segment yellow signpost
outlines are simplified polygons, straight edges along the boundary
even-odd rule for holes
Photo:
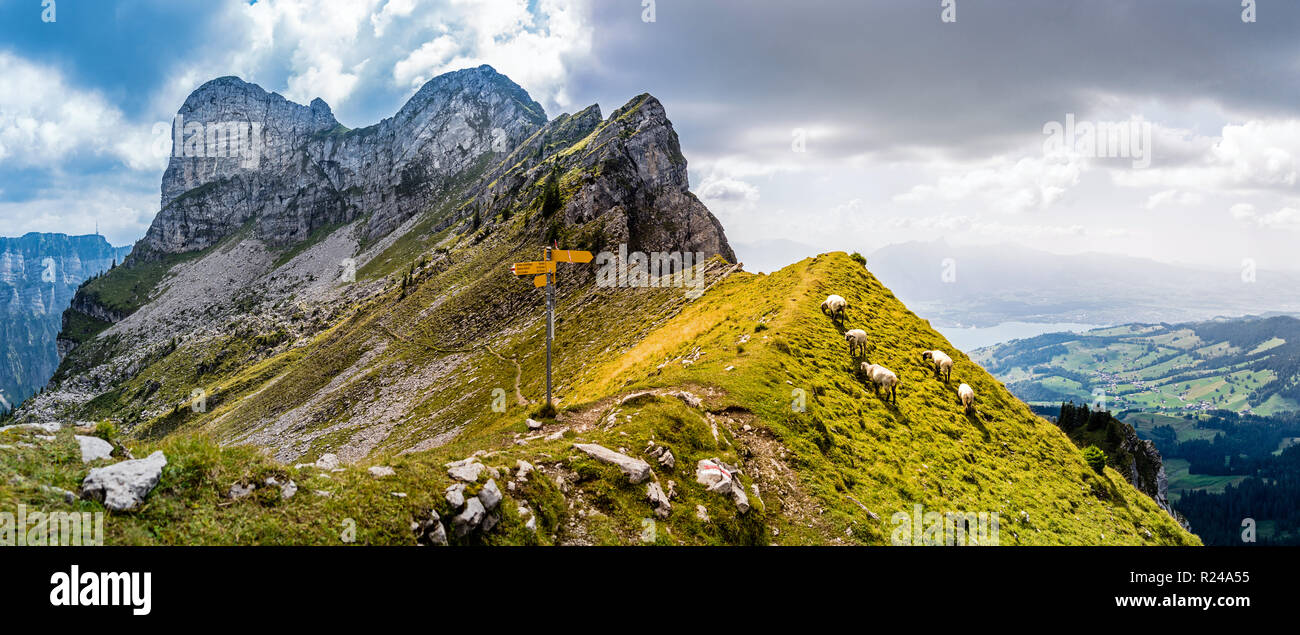
[[[553,249],[547,246],[543,252],[543,260],[515,263],[510,268],[514,275],[522,276],[535,275],[533,282],[535,287],[547,287],[547,334],[546,369],[546,404],[552,407],[552,347],[554,335],[555,279],[557,270],[556,263],[561,262],[579,264],[592,262],[593,255],[586,251]]]
[[[556,270],[555,262],[535,261],[516,263],[512,265],[512,272],[516,275],[532,275],[548,273],[554,273]]]
[[[593,259],[593,255],[589,252],[585,251],[567,250],[557,250],[551,251],[551,260],[555,262],[582,263],[590,263]]]

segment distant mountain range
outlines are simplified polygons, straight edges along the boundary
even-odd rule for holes
[[[60,360],[56,340],[62,326],[62,317],[81,282],[106,270],[130,253],[130,247],[113,247],[100,235],[69,236],[55,233],[29,233],[19,238],[0,237],[0,316],[0,371],[0,411],[14,407],[33,394],[52,376]]]
[[[919,315],[949,325],[986,327],[1006,322],[1068,322],[1103,325],[1138,322],[1149,323],[1198,321],[1220,317],[1300,313],[1300,274],[1261,270],[1254,272],[1254,282],[1245,282],[1241,270],[1205,270],[1161,263],[1149,259],[1103,254],[1060,255],[1013,245],[977,246],[951,244],[941,241],[897,243],[870,253],[867,266]]]

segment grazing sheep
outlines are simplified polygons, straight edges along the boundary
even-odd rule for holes
[[[923,360],[931,361],[934,366],[935,372],[937,377],[941,377],[946,384],[949,380],[954,362],[951,357],[942,351],[938,350],[930,350],[922,353]]]
[[[976,397],[974,391],[968,384],[962,383],[958,389],[958,395],[967,413],[973,412]]]
[[[894,404],[898,403],[896,392],[900,381],[897,375],[892,371],[880,365],[863,362],[860,367],[862,371],[873,386],[875,393],[879,396],[880,388],[884,388]]]
[[[845,339],[849,345],[849,353],[851,357],[855,357],[855,352],[860,351],[862,356],[866,356],[866,351],[868,340],[866,332],[861,329],[850,329],[845,334]]]
[[[848,304],[846,300],[841,296],[832,294],[827,297],[821,304],[821,311],[835,319],[842,319]]]

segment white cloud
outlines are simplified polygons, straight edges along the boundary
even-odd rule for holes
[[[395,82],[417,89],[429,79],[430,69],[443,69],[462,48],[452,36],[444,34],[423,44],[404,58],[398,61],[393,68],[393,77]]]
[[[723,203],[756,202],[760,199],[758,187],[739,179],[710,175],[700,185],[697,189],[697,195],[706,202],[714,201]]]
[[[342,71],[342,62],[335,58],[326,58],[321,60],[321,66],[313,66],[289,78],[286,94],[287,98],[304,104],[319,96],[328,103],[338,103],[350,95],[359,78],[359,74],[365,66],[364,60],[348,72]]]
[[[1116,171],[1112,173],[1116,185],[1132,187],[1159,187],[1189,190],[1294,190],[1300,182],[1300,119],[1270,121],[1252,120],[1245,123],[1224,125],[1218,137],[1195,136],[1185,131],[1175,135],[1167,129],[1153,142],[1155,154],[1152,168],[1144,170]],[[1164,159],[1179,158],[1171,164]]]
[[[894,197],[894,201],[904,203],[956,202],[976,199],[984,202],[991,211],[1018,213],[1034,209],[1046,209],[1062,199],[1068,190],[1079,183],[1080,177],[1086,168],[1084,161],[1078,157],[1063,155],[1037,157],[1026,157],[1014,160],[1004,156],[981,162],[969,167],[938,162],[928,167],[929,171],[947,172],[934,183],[917,185]]]
[[[1257,221],[1261,227],[1268,228],[1276,228],[1296,231],[1300,231],[1300,210],[1293,208],[1287,207],[1259,217]]]
[[[1143,206],[1145,209],[1152,210],[1162,206],[1172,205],[1185,206],[1193,206],[1202,204],[1204,201],[1204,196],[1195,192],[1180,191],[1175,189],[1161,191],[1151,195]]]
[[[957,233],[1002,239],[1037,239],[1068,236],[1083,236],[1090,233],[1083,225],[1075,223],[1065,225],[1039,224],[1030,223],[1026,224],[1005,223],[997,220],[989,220],[979,215],[955,215],[943,214],[917,218],[901,217],[890,220],[888,226],[894,229],[919,231],[923,235],[928,236]],[[1115,235],[1117,230],[1107,229],[1101,231],[1106,235]]]
[[[1284,207],[1270,213],[1260,214],[1253,204],[1242,203],[1231,206],[1229,211],[1233,218],[1241,222],[1252,224],[1262,229],[1279,229],[1293,231],[1300,231],[1300,210],[1292,207]]]
[[[380,12],[369,16],[373,29],[373,33],[376,38],[383,37],[386,29],[392,22],[394,18],[406,18],[411,15],[416,5],[416,0],[388,0]]]
[[[442,73],[487,63],[525,88],[533,98],[545,104],[567,109],[574,105],[565,88],[570,65],[591,52],[593,29],[583,21],[585,0],[537,0],[535,14],[529,11],[527,0],[501,0],[487,4],[473,0],[451,0],[451,7],[457,14],[439,21],[440,34],[422,44],[393,65],[393,80],[414,90],[431,78]]]
[[[125,125],[122,113],[97,92],[80,90],[70,85],[57,69],[43,66],[5,52],[0,52],[0,165],[26,167],[57,167],[71,159],[118,154],[115,141],[121,136]]]
[[[378,0],[350,0],[346,2],[329,2],[322,0],[281,0],[238,6],[243,18],[241,28],[248,29],[253,46],[249,52],[254,55],[279,50],[278,43],[287,44],[290,74],[286,82],[285,98],[304,104],[319,96],[334,105],[349,97],[358,80],[357,69],[366,63],[366,52],[356,46],[363,26],[370,21]]]
[[[1232,206],[1229,211],[1233,218],[1241,221],[1253,219],[1256,215],[1256,209],[1254,205],[1247,203],[1239,203]]]

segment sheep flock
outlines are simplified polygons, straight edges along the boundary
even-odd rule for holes
[[[901,382],[899,375],[893,371],[879,364],[871,363],[867,358],[869,340],[865,329],[854,328],[844,331],[844,338],[847,343],[850,357],[856,360],[860,357],[862,360],[857,367],[861,377],[872,386],[874,392],[879,397],[883,389],[886,400],[897,405],[897,390]],[[932,368],[935,377],[946,384],[950,383],[954,362],[953,357],[943,350],[925,350],[921,354],[921,360]],[[831,294],[820,305],[821,311],[837,323],[842,323],[846,316],[848,303],[842,296]],[[958,399],[968,414],[974,414],[976,397],[973,389],[967,383],[961,383],[957,390]]]

